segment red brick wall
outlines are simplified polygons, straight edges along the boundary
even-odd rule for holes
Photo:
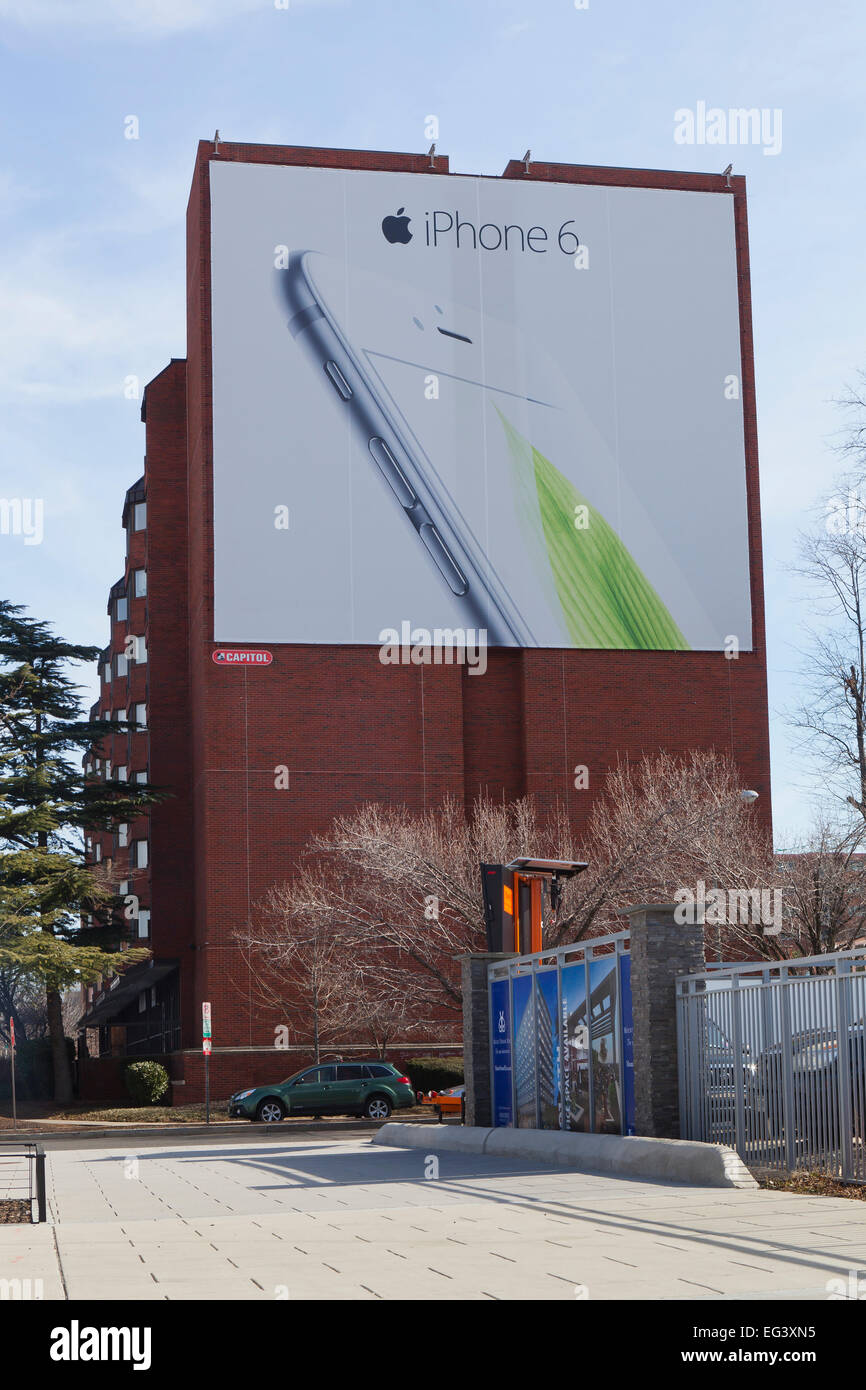
[[[151,740],[153,772],[182,768],[191,792],[172,809],[154,813],[154,918],[173,923],[159,939],[160,953],[181,956],[184,981],[184,1047],[199,1043],[201,999],[212,1001],[215,1047],[270,1046],[276,1019],[260,1011],[233,935],[271,883],[287,876],[310,835],[364,800],[392,800],[417,808],[435,804],[446,792],[472,799],[481,789],[511,797],[532,791],[544,807],[564,799],[578,826],[616,758],[703,747],[732,753],[745,783],[762,794],[755,813],[770,824],[769,755],[756,433],[744,179],[733,178],[730,192],[720,176],[532,164],[529,178],[707,190],[734,197],[738,244],[754,650],[728,662],[723,654],[694,652],[491,651],[486,676],[469,676],[463,667],[382,667],[375,647],[276,645],[268,669],[218,668],[211,662],[213,570],[211,436],[209,190],[210,142],[200,142],[188,210],[188,357],[186,371],[187,488],[183,497],[182,366],[174,362],[147,391],[149,551],[166,579],[149,596],[151,688],[155,719]],[[427,156],[222,144],[219,160],[430,172]],[[271,1075],[269,1056],[214,1053],[214,1095]],[[283,763],[290,769],[290,790],[274,790],[274,768]],[[578,792],[572,784],[576,765],[589,767],[590,789]],[[200,1059],[185,1059],[190,1100]],[[522,162],[511,162],[503,177],[527,178]],[[178,599],[187,583],[188,616]],[[448,172],[447,160],[437,156],[435,170]],[[187,642],[188,680],[181,654]]]
[[[181,1017],[189,1021],[196,1010],[193,991],[194,917],[191,768],[191,716],[189,691],[188,538],[186,455],[186,362],[175,360],[148,385],[142,413],[146,427],[147,534],[147,662],[150,780],[156,787],[168,789],[170,796],[152,809],[150,834],[152,933],[150,945],[156,958],[181,959]]]

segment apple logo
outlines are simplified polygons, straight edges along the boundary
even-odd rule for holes
[[[400,207],[395,215],[386,216],[382,222],[382,231],[388,243],[408,243],[412,238],[412,234],[409,230],[410,217],[404,214],[404,208]]]

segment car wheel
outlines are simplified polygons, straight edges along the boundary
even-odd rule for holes
[[[374,1095],[369,1098],[366,1103],[364,1112],[368,1119],[383,1121],[388,1119],[392,1111],[392,1106],[390,1101],[384,1095]]]
[[[260,1121],[271,1123],[282,1121],[285,1115],[284,1109],[281,1103],[278,1099],[272,1097],[265,1099],[259,1103],[256,1112],[256,1118]]]

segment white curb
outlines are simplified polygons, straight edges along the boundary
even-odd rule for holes
[[[371,1142],[387,1146],[485,1154],[529,1160],[600,1174],[685,1183],[705,1187],[758,1188],[757,1182],[735,1151],[725,1146],[682,1140],[509,1128],[492,1129],[451,1125],[422,1126],[389,1122],[374,1135]]]

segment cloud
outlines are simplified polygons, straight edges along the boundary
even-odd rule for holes
[[[5,329],[0,341],[0,398],[7,404],[33,402],[65,404],[123,396],[126,379],[138,375],[140,387],[172,355],[182,355],[184,338],[182,281],[178,270],[175,284],[158,264],[133,274],[124,274],[122,266],[114,277],[97,276],[91,268],[72,268],[66,259],[43,243],[38,253],[5,265],[0,273],[0,317]]]
[[[41,31],[55,29],[88,31],[88,37],[101,30],[107,37],[126,34],[158,37],[196,30],[217,28],[220,24],[244,14],[276,8],[275,0],[0,0],[0,20],[7,20],[23,29]],[[288,0],[287,8],[295,7],[300,0]]]

